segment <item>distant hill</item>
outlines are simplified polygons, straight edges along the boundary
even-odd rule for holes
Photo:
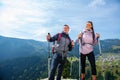
[[[44,42],[37,41],[33,40],[27,40],[23,39],[11,38],[0,36],[0,60],[8,59],[20,57],[25,57],[35,55],[44,55],[47,53],[46,49],[47,51],[46,47],[47,49],[47,44]]]
[[[104,40],[100,40],[101,50],[102,54],[107,53],[120,53],[120,39],[106,39]],[[73,50],[70,55],[71,56],[75,55],[76,56],[78,57],[79,56],[78,52],[79,54],[78,48],[79,50],[79,45],[77,44],[75,44],[75,46]],[[99,45],[98,44],[94,46],[94,54],[96,55],[100,54]]]
[[[120,53],[120,39],[105,39],[107,40],[102,40],[101,42],[102,52],[106,53],[107,52]]]
[[[0,36],[0,60],[10,59],[14,58],[23,57],[33,56],[35,55],[48,57],[46,56],[48,52],[47,42],[44,42],[32,40],[24,39],[12,38]],[[102,53],[112,52],[116,53],[120,53],[120,39],[105,39],[107,40],[103,40],[99,41],[101,42]],[[73,50],[70,55],[73,55],[78,56],[78,50],[79,48],[77,44],[76,44]],[[99,52],[98,45],[96,45],[94,50],[95,52],[95,54],[99,54]]]

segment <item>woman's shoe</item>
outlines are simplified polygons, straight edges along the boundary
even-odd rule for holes
[[[92,80],[97,80],[96,77],[96,75],[92,75]]]
[[[81,79],[84,80],[85,80],[85,74],[83,72],[81,75]]]
[[[82,78],[82,80],[85,80],[85,78]]]

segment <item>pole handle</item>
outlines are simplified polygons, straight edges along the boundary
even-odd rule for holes
[[[50,33],[47,34],[50,35]]]

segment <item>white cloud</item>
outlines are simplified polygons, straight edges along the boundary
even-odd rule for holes
[[[29,32],[33,32],[36,31],[36,28],[31,28],[34,27],[38,27],[42,25],[43,24],[44,24],[50,20],[53,14],[52,15],[52,11],[48,10],[50,5],[52,5],[52,3],[47,4],[48,2],[47,3],[45,2],[40,2],[29,0],[4,0],[0,1],[2,5],[3,6],[0,6],[1,7],[0,20],[0,35],[8,36],[13,37],[18,37],[27,38],[31,38],[29,37],[30,33],[31,35],[33,34]],[[37,22],[37,26],[35,25],[36,26],[31,26],[31,24],[36,24]],[[21,33],[24,32],[29,33],[28,35]],[[41,32],[43,30],[45,30],[41,28]],[[48,5],[46,6],[45,4],[46,4]],[[27,28],[29,29],[24,29]],[[19,31],[20,29],[20,33]],[[29,26],[31,27],[28,27]]]
[[[94,0],[88,5],[91,7],[96,8],[97,6],[101,6],[106,4],[105,1],[106,0]]]
[[[47,34],[48,28],[41,28],[37,30],[34,32],[34,34],[33,38],[35,38],[36,40],[40,40],[43,41],[47,39],[45,39]]]
[[[33,39],[40,40],[45,40],[45,35],[46,37],[47,32],[50,32],[54,34],[55,32],[59,31],[61,32],[62,30],[63,29],[58,27],[64,26],[62,25],[64,24],[60,25],[54,24],[54,23],[55,22],[51,20],[54,18],[56,18],[58,21],[57,17],[58,18],[56,13],[53,12],[58,9],[62,9],[69,6],[64,0],[60,1],[55,0],[51,1],[44,0],[39,2],[40,1],[24,0],[3,0],[1,1],[2,5],[2,10],[0,14],[0,34],[6,36],[12,37]],[[49,24],[53,23],[53,24],[51,25],[46,26],[45,24]],[[52,30],[51,28],[52,26]]]
[[[60,25],[55,24],[54,27],[53,25],[51,29],[51,26],[47,27],[43,27],[42,25],[32,33],[34,34],[33,37],[33,38],[37,40],[44,41],[46,40],[46,36],[49,32],[51,35],[51,36],[55,35],[57,33],[62,32],[63,26],[62,24],[62,26]]]

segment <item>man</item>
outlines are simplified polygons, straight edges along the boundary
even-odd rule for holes
[[[64,66],[67,58],[67,54],[69,50],[70,52],[74,46],[74,42],[72,41],[71,40],[68,33],[69,31],[69,26],[68,25],[64,25],[62,33],[59,33],[55,35],[52,37],[49,35],[47,35],[46,39],[47,37],[47,41],[52,42],[57,41],[57,45],[59,45],[55,47],[55,50],[51,65],[51,70],[49,80],[54,80],[55,73],[58,66],[58,72],[56,80],[61,80],[61,77]]]

